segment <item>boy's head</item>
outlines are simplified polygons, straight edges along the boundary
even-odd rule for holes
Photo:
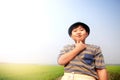
[[[77,22],[73,24],[69,27],[68,32],[69,36],[71,36],[72,32],[72,30],[79,27],[80,26],[84,28],[88,34],[89,36],[90,30],[89,26],[84,23],[80,22]]]

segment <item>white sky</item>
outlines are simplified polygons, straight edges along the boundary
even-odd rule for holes
[[[67,33],[67,30],[70,25],[77,21],[81,21],[84,22],[90,26],[91,30],[90,36],[88,37],[87,42],[90,43],[100,45],[103,51],[105,58],[106,63],[120,63],[120,53],[119,55],[120,49],[119,50],[120,46],[119,40],[120,41],[119,31],[120,27],[119,28],[120,22],[120,1],[116,0],[116,2],[113,0],[108,1],[100,0],[102,1],[94,0],[91,1],[87,0],[1,0],[0,3],[0,62],[4,62],[23,63],[39,63],[56,64],[57,59],[60,49],[65,45],[69,43],[73,43],[73,42],[69,37]]]

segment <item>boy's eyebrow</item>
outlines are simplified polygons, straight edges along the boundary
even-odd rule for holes
[[[78,28],[73,28],[73,30],[76,30]]]
[[[73,28],[73,30],[78,28],[83,29],[86,29],[82,27],[77,27],[77,28]]]

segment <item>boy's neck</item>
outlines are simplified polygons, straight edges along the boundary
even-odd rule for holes
[[[81,41],[81,42],[85,44],[85,41]],[[75,42],[76,44],[76,41]]]

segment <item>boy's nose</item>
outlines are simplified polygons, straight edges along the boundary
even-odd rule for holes
[[[78,34],[81,34],[81,31],[77,31]]]
[[[81,35],[81,32],[77,32],[77,35]]]

